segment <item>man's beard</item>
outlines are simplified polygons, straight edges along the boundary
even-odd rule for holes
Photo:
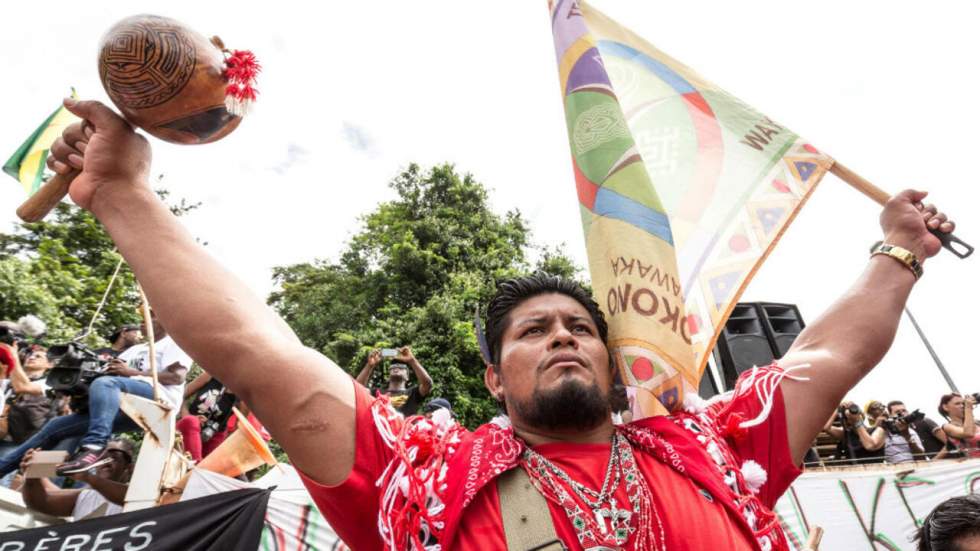
[[[529,401],[515,401],[510,404],[526,425],[541,429],[557,431],[586,430],[596,427],[610,417],[609,393],[603,393],[596,383],[587,385],[577,380],[567,380],[554,390],[543,391],[536,387]]]

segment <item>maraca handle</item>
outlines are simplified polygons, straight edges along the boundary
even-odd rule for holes
[[[74,170],[67,174],[55,174],[17,209],[16,214],[25,222],[37,222],[44,218],[67,194],[72,181],[80,171]]]

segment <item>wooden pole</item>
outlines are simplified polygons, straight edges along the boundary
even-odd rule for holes
[[[810,532],[803,551],[818,551],[819,547],[824,531],[821,527],[814,527]]]
[[[153,385],[153,393],[154,401],[160,402],[157,368],[155,353],[155,338],[150,307],[148,300],[141,286],[137,281],[137,286],[142,302],[141,307],[146,329],[146,335],[148,346],[148,357]]]
[[[830,172],[838,177],[842,180],[881,205],[884,206],[890,198],[889,194],[835,160],[830,168]]]
[[[886,192],[835,160],[830,168],[830,172],[868,197],[884,207],[891,196]],[[943,232],[937,229],[928,230],[940,240],[942,246],[961,259],[968,257],[973,253],[974,248],[951,233]]]

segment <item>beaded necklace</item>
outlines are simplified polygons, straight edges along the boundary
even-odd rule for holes
[[[523,452],[521,462],[535,486],[546,498],[562,507],[569,519],[583,548],[587,551],[624,549],[631,536],[636,534],[633,548],[637,550],[655,549],[664,550],[663,544],[665,540],[663,524],[653,504],[650,490],[643,476],[639,473],[631,445],[627,439],[616,432],[613,437],[609,461],[602,488],[597,492],[572,479],[565,471],[528,447]],[[621,482],[625,482],[629,504],[627,508],[618,507],[614,495]],[[655,529],[660,538],[653,538]],[[588,515],[582,505],[592,513]]]

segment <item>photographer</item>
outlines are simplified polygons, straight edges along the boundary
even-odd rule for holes
[[[17,322],[7,321],[0,321],[0,344],[5,344],[8,348],[0,348],[0,368],[2,368],[0,379],[10,377],[17,355],[18,348],[22,350],[30,346],[29,337],[34,340],[43,337],[46,331],[46,323],[31,314],[20,318]]]
[[[911,419],[906,416],[897,416],[893,414],[891,417],[884,417],[882,423],[885,428],[884,432],[876,432],[872,439],[875,443],[882,442],[884,446],[885,461],[892,464],[914,461],[914,455],[924,453],[922,444],[917,434],[910,430]],[[893,411],[889,407],[889,412]]]
[[[948,422],[942,425],[942,429],[946,433],[948,440],[958,448],[963,455],[970,457],[980,457],[980,435],[975,423],[973,409],[977,403],[976,395],[963,396],[958,393],[951,393],[943,396],[940,401],[938,411]]]
[[[185,393],[185,398],[192,398],[181,410],[181,416],[177,422],[176,427],[182,434],[185,449],[197,463],[224,441],[227,434],[226,425],[232,414],[232,409],[238,398],[220,382],[204,370],[200,375],[188,384]]]
[[[47,421],[65,411],[65,400],[49,397],[46,393],[48,387],[45,381],[46,375],[51,366],[46,349],[37,345],[31,345],[23,350],[18,350],[16,345],[11,346],[0,342],[0,348],[8,351],[14,359],[10,377],[9,395],[0,418],[0,439],[9,439],[9,442],[0,441],[0,450],[9,451],[38,431]],[[60,448],[69,450],[75,447],[66,445]]]
[[[66,517],[70,516],[78,520],[88,515],[102,506],[106,505],[105,516],[121,512],[133,467],[134,444],[127,439],[121,438],[109,442],[106,447],[108,460],[92,471],[86,471],[73,475],[74,479],[87,484],[90,488],[80,489],[60,489],[45,478],[27,478],[21,489],[25,505],[31,509],[49,515]],[[25,454],[20,466],[21,472],[26,472],[33,462],[34,449]]]
[[[397,351],[389,368],[387,389],[380,391],[388,396],[393,407],[405,416],[414,415],[418,410],[423,400],[431,391],[433,381],[427,372],[415,357],[409,346],[403,346]],[[380,350],[375,349],[369,355],[365,366],[356,377],[357,382],[370,388],[369,383],[372,374],[382,359],[382,354]],[[419,381],[418,386],[407,387],[409,365]],[[380,390],[371,388],[371,394],[375,395]]]
[[[903,402],[895,400],[888,403],[887,407],[890,417],[907,418],[911,429],[915,432],[918,437],[927,460],[946,458],[948,453],[946,434],[936,422],[928,418],[918,410],[910,414]]]
[[[876,424],[870,432],[864,423],[864,416],[859,406],[847,400],[840,405],[836,414],[827,421],[824,430],[839,442],[837,450],[837,459],[845,459],[854,464],[880,463],[884,457],[884,428]]]
[[[26,452],[32,448],[50,449],[62,439],[74,436],[82,436],[78,451],[57,469],[58,475],[63,476],[82,472],[108,461],[106,445],[112,433],[140,430],[137,424],[119,409],[121,394],[125,393],[153,399],[152,380],[149,376],[149,349],[147,343],[132,347],[106,365],[105,374],[94,379],[88,387],[87,399],[73,406],[76,413],[52,419],[24,443],[0,459],[0,475],[4,475],[15,469]],[[191,360],[167,334],[165,329],[151,313],[156,337],[155,355],[162,399],[174,408],[179,408],[183,395],[184,378]]]

